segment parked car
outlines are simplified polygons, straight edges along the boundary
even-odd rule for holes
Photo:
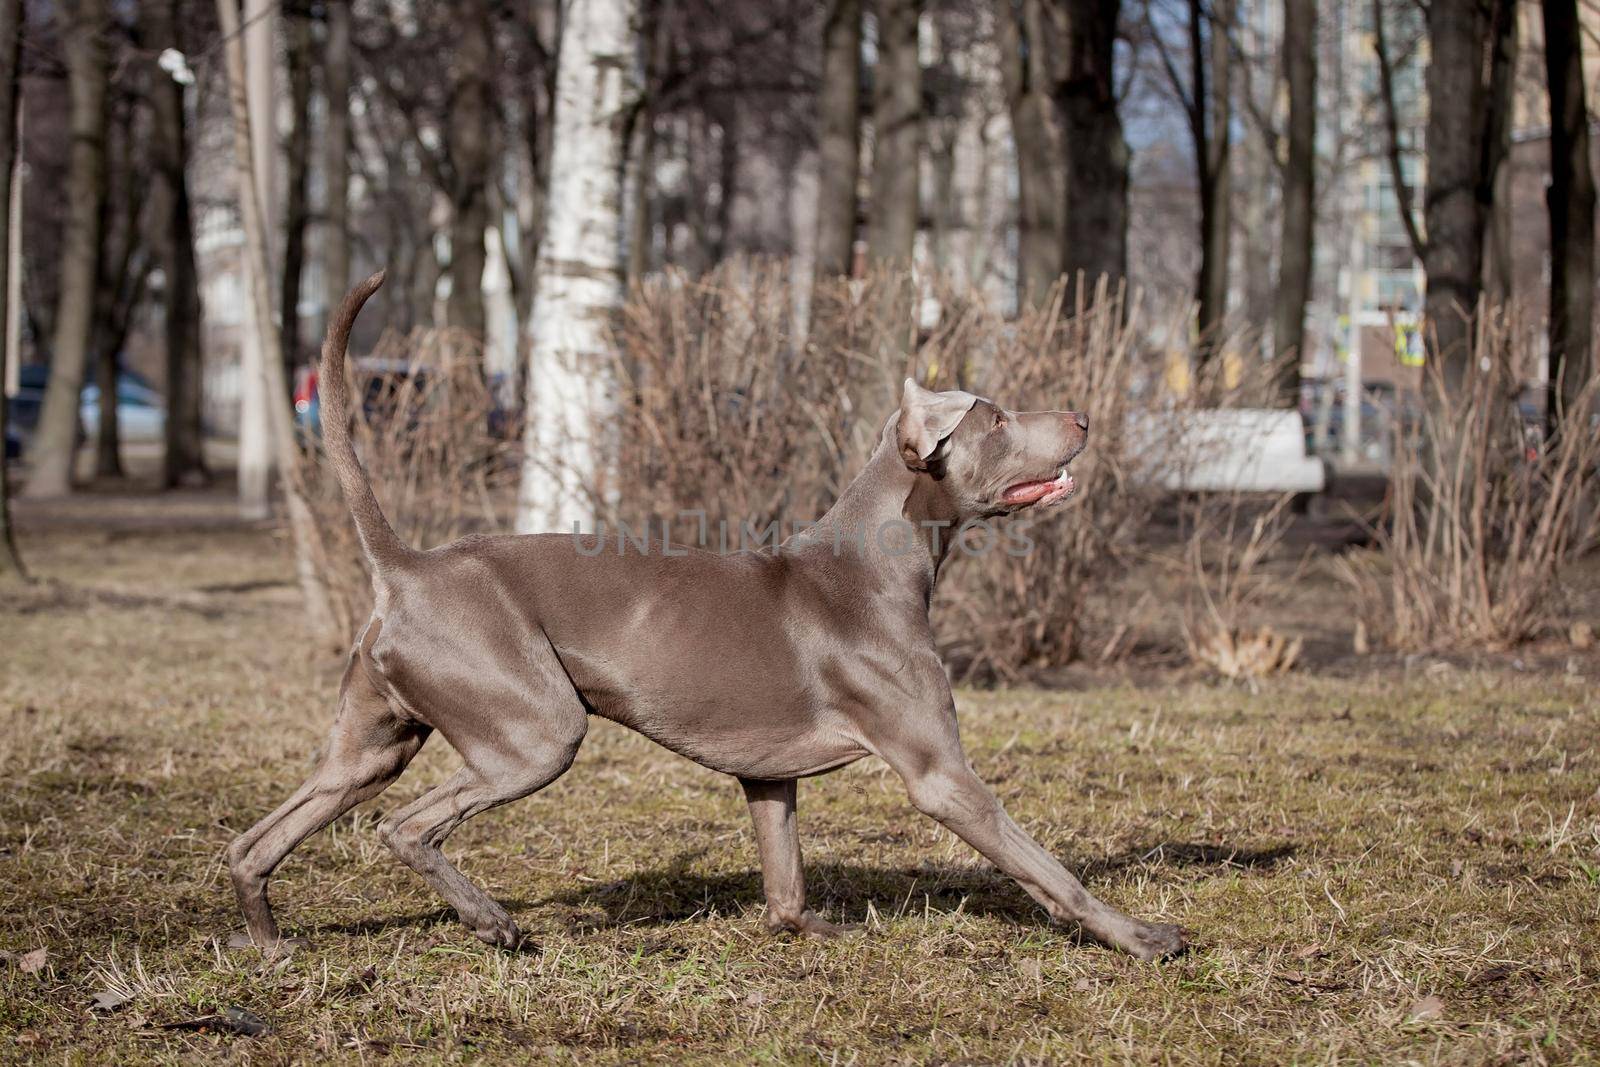
[[[118,376],[117,395],[118,426],[123,441],[159,441],[163,439],[166,413],[163,398],[145,379],[133,372],[125,371]],[[37,429],[49,377],[49,367],[42,365],[25,365],[20,369],[18,393],[8,401],[5,451],[8,458],[17,458],[30,447]],[[80,395],[80,442],[97,433],[99,426],[99,389],[97,383],[87,383]]]
[[[19,451],[30,441],[37,425],[49,372],[47,366],[30,364],[19,367],[19,387],[16,395],[8,399],[7,418],[7,454],[11,455],[11,438],[15,438]]]
[[[116,390],[117,404],[117,425],[120,439],[125,442],[158,442],[164,439],[166,415],[163,397],[142,379],[128,371],[118,375]],[[98,434],[100,413],[100,390],[97,383],[89,383],[83,389],[80,400],[80,420],[86,438]]]

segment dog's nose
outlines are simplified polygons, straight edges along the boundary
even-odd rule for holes
[[[1087,431],[1089,424],[1088,416],[1082,412],[1069,412],[1070,416],[1080,429]]]

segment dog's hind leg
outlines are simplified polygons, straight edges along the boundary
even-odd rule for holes
[[[441,785],[387,817],[380,826],[380,835],[398,857],[426,880],[457,912],[461,920],[478,938],[491,945],[515,948],[522,935],[506,910],[444,858],[441,847],[448,836],[466,820],[492,808],[532,794],[557,779],[571,765],[587,729],[587,711],[551,653],[548,664],[541,662],[534,679],[505,692],[457,694],[453,703],[458,712],[440,725],[441,731],[462,756],[466,765]]]
[[[831,938],[855,932],[857,927],[842,927],[825,921],[806,908],[804,875],[796,819],[796,780],[769,781],[741,778],[742,784],[754,824],[767,907],[766,926],[775,933],[790,932],[820,938]]]
[[[312,775],[288,800],[232,843],[227,855],[232,883],[245,919],[250,942],[265,948],[276,947],[281,939],[267,896],[267,883],[273,871],[294,848],[356,805],[378,794],[398,777],[428,737],[429,728],[397,716],[357,659],[353,658],[342,682],[339,707],[325,755]]]

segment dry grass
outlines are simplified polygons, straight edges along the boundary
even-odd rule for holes
[[[110,597],[48,587],[0,592],[0,952],[0,1061],[79,1062],[305,1061],[800,1062],[1559,1062],[1594,1061],[1600,1042],[1600,729],[1592,657],[1543,676],[1429,666],[1346,680],[1293,676],[1266,681],[1260,693],[1187,684],[959,694],[971,759],[1020,820],[1115,904],[1197,930],[1193,954],[1160,966],[1140,965],[1050,928],[1024,895],[909,807],[898,784],[871,760],[803,786],[801,813],[814,898],[826,916],[867,922],[866,938],[822,945],[763,934],[754,849],[736,786],[600,722],[571,773],[540,796],[471,822],[450,848],[543,946],[518,956],[481,947],[376,840],[375,815],[446,775],[454,758],[435,740],[391,793],[305,845],[274,880],[282,918],[315,946],[275,965],[214,946],[239,924],[219,856],[230,836],[279,801],[304,774],[327,725],[338,666],[310,658],[294,639],[298,617],[286,546],[269,531],[149,526],[34,529],[23,541],[35,570],[117,593]],[[270,1030],[253,1039],[161,1028],[236,1006],[262,1017]],[[102,991],[129,999],[112,1013],[90,1009]],[[43,947],[42,968],[21,959]]]
[[[1473,321],[1472,363],[1484,369],[1470,374],[1464,387],[1451,390],[1438,363],[1429,363],[1420,391],[1409,399],[1418,410],[1416,427],[1397,419],[1387,521],[1374,529],[1378,551],[1343,561],[1342,570],[1359,612],[1372,632],[1399,649],[1428,650],[1457,644],[1506,649],[1541,636],[1565,622],[1563,575],[1600,541],[1600,438],[1594,413],[1600,410],[1600,368],[1572,386],[1575,400],[1553,423],[1554,438],[1531,446],[1518,401],[1525,382],[1536,380],[1541,352],[1526,342],[1527,330],[1514,310],[1484,307]]]

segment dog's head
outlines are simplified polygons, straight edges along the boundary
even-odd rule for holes
[[[1088,421],[1084,413],[1067,411],[1014,412],[1004,409],[987,399],[959,391],[929,391],[906,378],[895,433],[899,456],[910,470],[933,480],[963,519],[1008,515],[1029,507],[1046,507],[1067,499],[1077,488],[1066,467],[1086,446]]]

